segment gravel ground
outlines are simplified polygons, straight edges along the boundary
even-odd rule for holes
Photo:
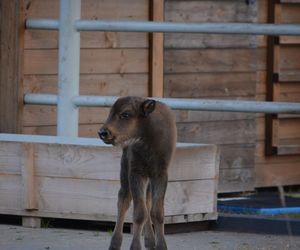
[[[65,250],[67,249],[78,250],[108,249],[108,245],[110,240],[110,232],[104,232],[81,230],[59,229],[55,228],[39,229],[24,228],[20,226],[6,225],[0,224],[0,249],[3,250]],[[291,237],[287,236],[265,235],[227,232],[205,231],[198,232],[166,235],[166,238],[169,250],[214,250],[218,249],[231,250],[250,250],[254,249],[267,250],[271,250],[300,249],[300,236]],[[131,234],[124,234],[122,249],[129,249],[130,242],[131,238]]]

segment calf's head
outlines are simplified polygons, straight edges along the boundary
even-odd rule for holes
[[[122,97],[117,100],[114,104],[111,109],[108,117],[105,123],[102,127],[98,132],[99,137],[107,144],[118,145],[122,147],[134,142],[141,140],[141,129],[140,124],[145,121],[151,114],[155,109],[156,103],[154,100],[137,97]]]

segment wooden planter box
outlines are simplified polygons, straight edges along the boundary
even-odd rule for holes
[[[63,138],[50,136],[13,135],[7,134],[0,134],[0,214],[21,215],[25,224],[36,221],[32,218],[46,217],[106,221],[115,221],[117,212],[117,197],[119,186],[119,178],[121,151],[120,149],[105,145],[99,139],[77,138]],[[216,206],[218,169],[219,163],[218,151],[216,145],[207,145],[178,143],[175,157],[169,171],[169,182],[165,202],[165,217],[166,223],[176,223],[207,220],[213,220],[217,218]],[[131,222],[132,208],[130,208],[127,214],[126,222]]]

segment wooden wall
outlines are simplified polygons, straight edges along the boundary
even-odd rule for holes
[[[148,65],[149,49],[148,35],[144,33],[89,32],[81,32],[81,60],[80,95],[148,95],[149,69]],[[24,92],[43,93],[57,93],[58,49],[58,31],[25,30],[24,71]],[[148,20],[149,14],[149,0],[107,0],[103,1],[93,0],[84,0],[82,4],[81,15],[83,19],[94,19]],[[27,105],[24,110],[24,133],[35,134],[56,134],[56,107],[34,106]],[[94,137],[100,125],[106,118],[109,109],[99,108],[80,108],[80,136]],[[59,0],[38,0],[32,1],[26,0],[26,18],[59,18]]]
[[[167,97],[212,98],[234,100],[266,100],[266,39],[261,36],[235,35],[164,34],[164,82],[163,95]],[[268,186],[280,183],[285,184],[300,184],[300,156],[264,157],[264,116],[244,113],[199,112],[191,111],[176,111],[178,126],[179,141],[219,144],[221,153],[219,192],[231,192],[253,190],[255,186]],[[81,94],[106,95],[149,95],[150,70],[149,55],[151,49],[148,34],[139,33],[92,32],[81,32]],[[166,21],[191,22],[267,22],[267,0],[252,1],[238,0],[165,0],[164,13]],[[57,93],[57,54],[58,43],[56,31],[48,31],[26,30],[25,35],[24,66],[24,92],[43,93]],[[82,18],[95,19],[149,20],[151,13],[151,5],[149,0],[84,0],[82,4]],[[56,107],[26,105],[24,109],[23,124],[23,133],[56,135]],[[107,108],[80,108],[80,136],[97,137],[96,132],[108,113]],[[58,18],[58,0],[24,0],[26,17]],[[283,50],[282,68],[300,68],[297,48]],[[282,101],[299,101],[300,91],[296,85],[285,85],[281,95]],[[299,122],[292,122],[288,124],[282,123],[282,138],[293,138],[299,131]],[[283,15],[287,22],[294,22],[298,15],[293,5],[287,7]]]
[[[0,3],[0,133],[21,133],[22,129],[22,89],[21,82],[22,84],[23,53],[23,39],[24,35],[23,16],[23,8],[22,1],[14,0],[2,0]]]
[[[300,184],[300,155],[270,156],[266,157],[264,148],[265,140],[265,119],[263,115],[257,115],[256,124],[257,124],[256,135],[255,170],[256,177],[255,182],[255,186],[260,187],[283,185],[289,185]],[[279,41],[277,57],[274,64],[276,70],[278,71],[280,80],[284,82],[276,86],[280,86],[276,91],[275,100],[279,101],[296,102],[300,102],[300,66],[299,62],[300,48],[299,37],[280,37]],[[300,116],[295,116],[287,119],[280,119],[276,131],[278,135],[278,145],[300,145]],[[292,4],[290,0],[283,0],[282,4],[278,4],[275,19],[277,23],[300,23],[300,1],[296,1]],[[259,76],[256,87],[256,96],[257,100],[266,100],[266,71],[258,71]],[[263,0],[261,6],[260,13],[262,22],[267,22],[267,16],[261,13],[267,13],[267,1]],[[266,42],[261,47],[266,50]],[[289,80],[293,80],[293,83],[288,83]]]
[[[211,98],[237,100],[255,100],[256,92],[257,70],[265,70],[264,58],[266,52],[258,47],[262,40],[254,36],[236,35],[179,34],[166,34],[165,39],[165,73],[164,96],[169,97],[176,97]],[[219,191],[225,192],[250,190],[254,188],[254,165],[255,143],[255,115],[243,113],[224,113],[187,111],[180,112],[178,120],[179,140],[207,143],[215,143],[220,145],[221,155]],[[165,19],[169,21],[188,22],[257,22],[258,7],[256,3],[247,5],[244,1],[173,1],[166,1]]]

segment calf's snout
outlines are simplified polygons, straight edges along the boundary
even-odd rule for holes
[[[100,138],[100,139],[104,140],[108,139],[110,133],[109,132],[107,128],[101,128],[98,132],[98,134]]]

